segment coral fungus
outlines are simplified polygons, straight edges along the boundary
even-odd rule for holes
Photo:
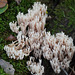
[[[64,69],[69,67],[69,64],[71,60],[75,50],[75,46],[73,44],[73,39],[70,37],[69,37],[62,32],[60,33],[55,34],[57,35],[51,35],[50,32],[46,32],[45,25],[47,16],[46,12],[47,10],[47,6],[44,4],[39,3],[41,2],[35,2],[32,9],[28,9],[28,13],[24,15],[24,14],[19,12],[17,16],[17,22],[11,22],[9,23],[10,27],[10,29],[14,32],[18,34],[17,36],[17,40],[8,45],[5,45],[4,49],[6,52],[9,58],[13,58],[17,60],[20,59],[21,61],[24,57],[25,56],[29,56],[30,52],[32,52],[32,50],[35,57],[36,58],[41,58],[41,56],[42,54],[44,58],[50,61],[51,64],[53,69],[56,73],[60,73],[60,67],[64,68]],[[42,73],[44,72],[44,68],[45,67],[41,66],[41,59],[37,65],[36,62],[32,61],[34,62],[32,62],[30,57],[30,61],[27,62],[27,65],[31,68],[29,69],[33,75],[34,71],[36,74],[37,75],[42,75]],[[33,68],[37,67],[36,68],[36,69]]]
[[[44,72],[44,66],[41,65],[42,60],[39,59],[39,63],[34,62],[35,57],[34,59],[34,57],[30,57],[30,61],[27,61],[27,66],[29,70],[30,72],[31,70],[31,74],[36,75],[42,75]]]

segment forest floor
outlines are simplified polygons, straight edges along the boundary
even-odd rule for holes
[[[52,33],[50,34],[55,34],[55,33],[63,31],[66,35],[68,35],[72,37],[74,41],[74,46],[75,44],[75,0],[55,0],[57,1],[53,0],[21,0],[23,1],[19,4],[21,5],[17,5],[15,1],[13,0],[8,0],[8,9],[4,13],[0,15],[0,57],[5,60],[11,63],[14,67],[16,71],[15,70],[15,75],[29,75],[30,73],[27,68],[26,66],[26,62],[28,58],[29,57],[25,57],[23,60],[19,60],[17,61],[13,59],[9,59],[4,50],[4,46],[7,44],[12,43],[10,42],[5,40],[8,36],[12,34],[14,36],[16,36],[16,34],[11,31],[9,25],[10,22],[15,21],[16,21],[16,15],[17,15],[19,11],[24,13],[25,15],[27,12],[28,8],[32,8],[30,7],[32,6],[34,2],[38,1],[42,1],[41,2],[46,4],[48,7],[47,13],[50,17],[51,15],[51,18],[49,18],[46,20],[46,24],[45,26],[48,32],[49,31]],[[50,63],[49,65],[49,62],[44,59],[43,58],[43,63],[44,61],[43,65],[46,66],[46,73],[45,71],[44,75],[56,75],[53,71],[51,67],[51,65],[49,68]],[[69,66],[74,67],[75,67],[75,53],[71,63],[72,65]],[[7,75],[3,70],[0,66],[0,75]],[[62,72],[58,75],[64,75],[66,74]],[[69,75],[73,75],[74,74],[70,74],[71,70],[68,71]]]

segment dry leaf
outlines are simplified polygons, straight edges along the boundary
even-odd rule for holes
[[[0,8],[4,7],[7,3],[7,0],[0,0]]]
[[[8,41],[12,41],[18,39],[12,35],[9,36],[4,40]]]

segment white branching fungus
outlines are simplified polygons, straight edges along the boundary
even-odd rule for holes
[[[31,70],[31,74],[34,75],[42,75],[44,72],[44,68],[41,64],[42,62],[43,61],[39,59],[39,62],[37,64],[34,60],[35,58],[34,57],[30,57],[30,59],[31,60],[27,61],[27,66],[29,70],[30,72]]]
[[[17,26],[17,22],[13,22],[15,21],[9,23],[10,28],[13,32],[18,33],[19,31],[20,26]]]
[[[47,33],[43,39],[44,41],[43,45],[44,44],[42,48],[43,52],[43,57],[49,60],[50,60],[50,62],[52,66],[52,67],[56,73],[60,73],[61,69],[60,71],[60,67],[63,67],[65,69],[66,67],[66,70],[69,66],[69,64],[73,56],[75,50],[75,46],[73,44],[73,39],[70,37],[69,37],[62,32],[61,33],[57,33],[56,36],[50,34],[50,32],[47,32]]]
[[[21,59],[23,59],[25,54],[25,56],[28,56],[32,50],[34,51],[34,55],[35,55],[37,59],[37,57],[41,58],[42,52],[41,48],[39,47],[42,45],[43,39],[42,39],[44,35],[45,30],[44,29],[45,24],[46,20],[47,14],[46,15],[47,5],[46,7],[43,3],[43,5],[39,2],[35,2],[33,6],[33,9],[28,9],[28,12],[25,16],[24,14],[19,12],[17,16],[17,22],[13,22],[15,21],[9,23],[10,28],[12,31],[17,33],[18,34],[17,37],[17,41],[16,41],[11,44],[5,46],[4,49],[7,53],[7,55],[11,58],[18,59],[16,60]],[[28,26],[28,31],[27,29]]]
[[[9,58],[13,58],[17,60],[21,60],[25,57],[23,56],[29,56],[30,52],[34,51],[33,52],[33,56],[34,54],[35,58],[41,58],[41,55],[43,55],[43,57],[50,61],[51,64],[53,69],[56,73],[60,73],[60,68],[61,66],[64,70],[65,68],[67,69],[75,51],[75,46],[73,44],[73,39],[70,37],[69,37],[62,32],[60,33],[55,34],[57,35],[51,35],[50,32],[46,32],[45,25],[47,16],[46,12],[47,10],[47,6],[44,4],[39,3],[41,2],[35,2],[32,9],[28,9],[28,13],[24,15],[24,14],[19,12],[17,16],[17,22],[13,22],[15,21],[9,23],[10,27],[10,28],[12,31],[17,33],[18,34],[17,36],[17,40],[8,45],[5,45],[4,49],[6,52]],[[44,68],[45,67],[41,66],[40,59],[39,63],[34,62],[34,61],[32,62],[30,57],[30,61],[27,62],[27,64],[30,68],[29,69],[33,75],[33,73],[37,73],[34,75],[42,75],[43,71],[44,73]]]

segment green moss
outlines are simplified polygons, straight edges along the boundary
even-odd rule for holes
[[[19,59],[18,61],[11,59],[9,59],[5,51],[3,50],[4,46],[5,45],[10,43],[12,42],[5,41],[5,37],[6,38],[11,34],[15,36],[17,35],[11,31],[9,25],[10,22],[15,21],[16,21],[16,16],[18,13],[19,12],[27,13],[28,8],[29,8],[33,5],[34,1],[37,1],[35,0],[21,0],[23,1],[19,4],[21,5],[17,5],[15,1],[13,0],[8,0],[9,7],[8,8],[6,11],[5,13],[4,11],[4,13],[0,15],[0,57],[9,62],[13,65],[16,71],[15,70],[15,75],[28,75],[29,72],[26,66],[27,57],[26,57],[22,60],[20,61]],[[0,75],[6,75],[2,68],[0,66]]]
[[[51,3],[53,2],[49,0],[49,3],[46,3],[47,7],[48,5],[48,15],[50,15],[52,17],[47,23],[45,27],[46,27],[47,31],[51,31],[52,34],[56,34],[55,33],[63,31],[64,32],[69,35],[73,32],[74,32],[75,28],[75,20],[74,22],[75,18],[75,0],[60,0],[60,3],[58,4],[57,5],[54,9],[53,7],[55,7],[52,5],[55,5]],[[46,1],[47,0],[43,0],[42,2]],[[57,1],[58,0],[56,0],[56,1]]]
[[[58,25],[59,23],[58,30],[64,31],[66,34],[69,34],[74,30],[75,26],[75,20],[74,22],[75,18],[75,14],[74,16],[75,12],[75,4],[74,6],[75,2],[74,0],[65,0],[56,7],[54,12],[56,20],[54,21],[55,25],[57,24]]]

